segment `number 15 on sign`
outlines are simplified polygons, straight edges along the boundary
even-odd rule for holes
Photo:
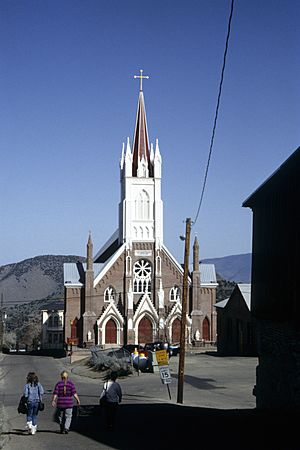
[[[160,375],[162,383],[167,385],[168,392],[170,400],[171,400],[171,396],[169,386],[172,380],[170,372],[169,366],[161,366],[159,367]]]

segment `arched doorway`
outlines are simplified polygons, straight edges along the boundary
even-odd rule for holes
[[[207,317],[205,317],[204,321],[203,319],[202,330],[202,336],[205,341],[210,341],[210,326],[209,321]]]
[[[71,326],[71,339],[77,339],[78,334],[77,333],[78,320],[76,317],[73,321],[72,320],[70,324]]]
[[[178,343],[180,340],[181,325],[181,321],[177,318],[173,321],[172,326],[172,343]]]
[[[143,317],[140,321],[138,327],[138,343],[143,343],[141,344],[149,343],[153,341],[153,329],[152,324],[149,318],[147,317]]]
[[[106,325],[105,330],[105,343],[108,344],[117,344],[117,326],[114,320],[113,319],[109,319]]]

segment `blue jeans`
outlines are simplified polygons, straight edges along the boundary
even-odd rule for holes
[[[38,401],[28,402],[27,420],[28,422],[32,422],[32,425],[36,425],[37,423],[37,419],[39,402],[40,401],[36,400]]]

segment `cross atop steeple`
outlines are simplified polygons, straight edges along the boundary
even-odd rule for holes
[[[140,92],[144,91],[143,90],[142,87],[142,83],[143,79],[149,79],[149,76],[143,76],[143,71],[144,70],[140,69],[140,75],[134,75],[135,80],[137,78],[141,79],[140,80]]]

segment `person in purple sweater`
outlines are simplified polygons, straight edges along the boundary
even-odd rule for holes
[[[76,391],[75,385],[72,381],[68,379],[68,372],[64,371],[61,374],[61,381],[57,382],[54,389],[53,393],[52,406],[57,408],[58,416],[60,427],[60,433],[63,434],[63,433],[67,434],[69,431],[72,418],[73,406],[73,396],[76,400],[78,405],[80,405],[80,400]]]

